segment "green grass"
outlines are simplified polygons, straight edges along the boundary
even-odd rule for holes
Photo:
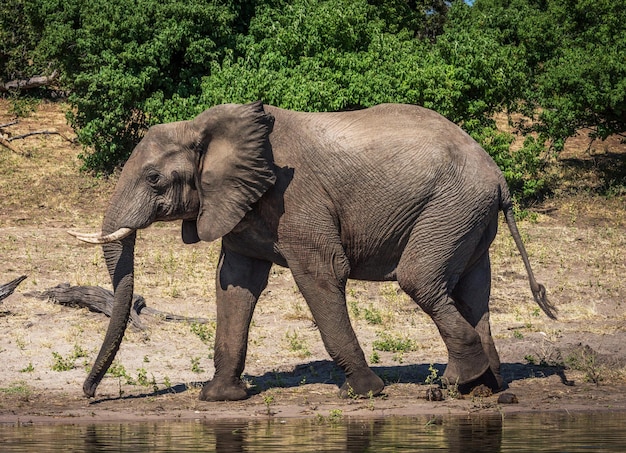
[[[0,393],[7,395],[12,395],[21,397],[23,399],[28,399],[31,394],[32,394],[32,390],[25,381],[18,381],[11,384],[7,387],[0,387]]]

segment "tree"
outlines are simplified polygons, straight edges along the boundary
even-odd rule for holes
[[[19,79],[25,79],[37,75],[43,74],[47,69],[44,63],[35,59],[34,52],[37,45],[37,33],[31,22],[26,10],[28,0],[11,0],[13,1],[0,3],[0,83],[4,84],[9,81]]]
[[[37,28],[41,31],[42,39],[38,47],[39,53],[62,69],[65,86],[71,90],[70,102],[73,107],[68,116],[70,122],[77,132],[80,142],[94,151],[82,154],[86,168],[98,172],[108,172],[124,161],[142,134],[146,126],[161,119],[154,111],[155,106],[174,96],[185,97],[194,95],[210,61],[220,58],[230,41],[234,15],[228,5],[206,0],[95,0],[87,2],[82,0],[23,0],[39,7],[30,11]]]
[[[626,134],[626,1],[618,0],[477,0],[463,25],[478,30],[491,30],[503,46],[514,46],[519,50],[518,57],[527,67],[527,80],[524,85],[524,92],[520,94],[517,109],[535,120],[529,130],[540,132],[543,139],[548,139],[555,150],[561,150],[566,139],[582,128],[590,128],[592,138],[604,139],[611,134]]]

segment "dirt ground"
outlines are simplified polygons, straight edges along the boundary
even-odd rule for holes
[[[104,315],[26,296],[29,291],[41,291],[62,283],[111,287],[99,248],[82,245],[67,234],[66,230],[97,231],[116,177],[97,179],[79,172],[81,147],[72,143],[73,132],[65,123],[62,103],[43,102],[17,124],[1,127],[5,139],[29,132],[46,130],[63,134],[34,135],[9,142],[12,149],[0,145],[0,285],[24,274],[28,277],[0,306],[0,423],[71,423],[120,420],[318,417],[377,417],[393,415],[438,415],[494,412],[601,411],[626,410],[626,195],[624,191],[625,146],[617,140],[596,144],[589,150],[584,136],[570,141],[567,152],[551,166],[552,176],[564,179],[554,197],[529,209],[530,215],[519,223],[538,280],[544,283],[560,314],[556,322],[545,317],[533,302],[522,263],[506,227],[502,226],[493,247],[492,327],[509,393],[515,394],[518,404],[499,404],[497,395],[457,395],[454,386],[444,392],[444,401],[426,401],[428,382],[443,374],[447,353],[433,323],[392,283],[349,282],[348,303],[355,329],[371,366],[387,383],[383,396],[367,399],[339,399],[337,394],[344,377],[328,358],[307,307],[286,269],[273,268],[269,285],[255,310],[245,376],[252,396],[246,401],[205,403],[198,400],[199,386],[213,376],[212,342],[215,326],[214,274],[219,244],[183,245],[177,224],[157,224],[137,235],[135,291],[145,297],[148,306],[173,314],[206,317],[209,323],[171,322],[142,314],[147,330],[128,329],[114,365],[91,401],[82,395],[82,383],[98,351],[109,320]],[[0,126],[12,122],[15,104],[0,99]]]

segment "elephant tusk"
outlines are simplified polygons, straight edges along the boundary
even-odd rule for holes
[[[102,233],[83,233],[72,231],[68,231],[68,235],[69,234],[84,242],[92,244],[103,244],[117,241],[122,239],[134,232],[134,229],[128,228],[120,228],[114,232],[107,235],[103,235]]]

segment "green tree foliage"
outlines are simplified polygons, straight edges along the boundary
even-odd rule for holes
[[[593,128],[592,136],[604,139],[613,133],[626,133],[626,1],[592,0],[567,1],[560,0],[543,13],[554,20],[560,40],[560,45],[538,70],[535,95],[528,98],[537,107],[541,107],[539,130],[555,141],[555,145],[560,149],[565,139],[575,133],[578,128]]]
[[[37,0],[30,0],[39,6],[34,16],[43,37],[40,48],[49,60],[54,61],[64,70],[66,84],[71,91],[70,101],[74,108],[69,114],[69,120],[76,129],[82,143],[91,147],[95,152],[83,154],[85,166],[93,171],[109,171],[124,161],[142,133],[145,125],[159,119],[154,117],[153,106],[173,97],[188,97],[194,94],[209,62],[220,58],[231,37],[234,15],[229,6],[202,0]]]
[[[262,99],[269,103],[300,110],[338,110],[369,106],[384,102],[403,102],[420,104],[437,110],[454,121],[482,121],[502,104],[501,94],[513,80],[503,73],[502,65],[508,65],[510,54],[499,52],[495,41],[482,39],[477,45],[473,36],[466,35],[454,40],[441,37],[436,43],[414,38],[425,31],[403,28],[415,23],[418,12],[407,8],[405,2],[398,2],[398,8],[380,8],[364,0],[295,0],[280,8],[259,7],[246,36],[242,36],[235,51],[227,56],[221,63],[215,62],[208,77],[204,77],[200,105],[207,106],[223,102],[241,102],[252,99]],[[406,17],[397,16],[398,11],[405,11]]]
[[[0,83],[18,79],[22,79],[45,72],[45,64],[35,58],[34,53],[37,46],[37,35],[27,11],[28,0],[13,0],[0,3]]]
[[[535,120],[531,129],[541,133],[542,138],[551,140],[554,149],[561,150],[566,139],[582,128],[592,128],[592,138],[604,139],[613,134],[626,132],[626,2],[622,0],[477,0],[463,26],[490,30],[501,46],[512,46],[519,50],[520,61],[527,66],[527,81],[519,87],[525,91],[517,93],[518,109]]]
[[[63,86],[71,92],[69,117],[87,151],[82,155],[87,170],[107,172],[126,158],[149,124],[189,118],[210,106],[226,102],[247,102],[259,99],[286,108],[313,111],[353,109],[385,102],[415,103],[431,108],[460,124],[479,141],[503,169],[512,188],[521,196],[532,196],[542,189],[541,173],[545,140],[558,151],[566,138],[582,127],[589,127],[598,138],[625,131],[626,61],[626,6],[623,0],[475,0],[473,7],[461,0],[36,0],[13,0],[0,6],[0,78],[61,70]],[[539,132],[538,139],[528,139],[521,151],[510,152],[513,136],[497,131],[493,119],[495,112],[521,112],[534,121],[524,125],[530,131]]]

